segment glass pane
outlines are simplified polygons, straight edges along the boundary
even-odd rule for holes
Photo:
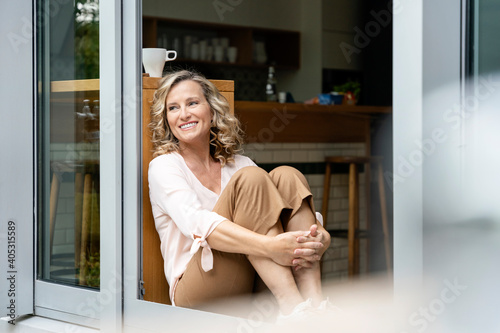
[[[500,71],[500,62],[498,56],[500,53],[500,39],[497,34],[500,28],[500,21],[497,19],[500,12],[500,0],[485,0],[481,1],[475,0],[469,0],[468,5],[468,13],[469,17],[468,28],[468,35],[469,41],[468,45],[469,67],[468,74],[474,76],[478,76]]]
[[[39,0],[37,7],[38,30],[37,35],[38,112],[37,116],[38,212],[38,278],[53,282],[99,288],[100,252],[99,163],[99,0],[85,0],[63,1]]]
[[[500,36],[498,32],[500,28],[500,0],[470,0],[467,2],[468,8],[468,37],[466,65],[467,69],[467,80],[465,85],[464,104],[464,149],[463,183],[467,186],[462,191],[470,215],[474,214],[486,220],[490,216],[499,217],[498,203],[495,199],[500,183],[497,177],[491,177],[498,172],[500,161],[498,153],[491,153],[487,148],[496,147],[500,139],[498,128],[500,121],[500,114],[498,110],[500,99],[498,84],[500,80]]]

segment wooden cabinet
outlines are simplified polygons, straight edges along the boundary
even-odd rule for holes
[[[291,31],[240,26],[198,22],[151,17],[143,17],[143,47],[148,48],[159,47],[158,42],[165,36],[168,42],[166,47],[173,49],[174,39],[178,40],[179,53],[183,56],[184,36],[191,36],[200,40],[204,39],[209,40],[213,38],[229,38],[229,45],[237,47],[238,51],[236,63],[195,60],[179,57],[176,61],[180,65],[184,64],[203,63],[234,66],[259,67],[266,67],[273,63],[280,69],[300,69],[300,33],[296,31]],[[267,57],[267,61],[259,63],[254,59],[255,43],[264,43]],[[164,45],[159,45],[164,49]]]

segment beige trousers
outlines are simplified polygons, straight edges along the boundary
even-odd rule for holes
[[[236,172],[232,177],[216,203],[213,211],[235,223],[260,234],[266,234],[277,222],[286,231],[288,221],[297,211],[301,207],[303,200],[307,200],[313,213],[315,212],[310,189],[305,177],[296,169],[286,166],[281,166],[268,173],[259,167],[245,167]],[[174,297],[176,306],[202,309],[203,305],[221,298],[252,293],[256,274],[246,255],[241,254],[223,252],[212,249],[214,260],[213,269],[208,272],[204,271],[201,266],[201,247],[188,264],[187,268],[177,285]]]

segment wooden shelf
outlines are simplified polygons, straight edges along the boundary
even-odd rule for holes
[[[267,67],[273,62],[278,69],[300,69],[300,32],[274,29],[255,28],[251,27],[221,24],[179,20],[145,16],[143,19],[143,47],[148,48],[152,48],[157,47],[157,42],[159,34],[167,34],[170,41],[175,37],[179,38],[181,42],[181,48],[183,48],[183,36],[190,35],[204,39],[208,39],[214,37],[228,37],[230,45],[238,48],[238,57],[236,63],[208,61],[201,61],[189,59],[176,59],[172,64],[187,64],[235,66],[241,66],[255,68],[263,68]],[[263,64],[258,64],[253,61],[254,41],[261,41],[265,43],[267,55],[267,62]]]
[[[233,63],[225,61],[220,62],[214,61],[201,60],[197,60],[182,58],[178,58],[173,62],[166,63],[168,64],[166,65],[171,64],[177,68],[179,63],[185,64],[200,65],[222,66],[235,67],[257,68],[264,69],[269,69],[269,64],[262,64],[252,63],[248,64],[240,62],[235,62]],[[293,65],[285,66],[287,65],[279,65],[275,67],[279,69],[292,70],[297,69],[297,67]]]

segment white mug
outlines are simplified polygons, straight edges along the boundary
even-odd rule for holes
[[[231,46],[233,47],[228,47],[227,52],[227,57],[229,62],[231,63],[235,63],[237,59],[237,51],[238,51],[237,47]]]
[[[162,77],[163,69],[166,61],[170,61],[175,60],[177,56],[177,52],[173,50],[166,51],[166,49],[158,48],[143,48],[143,62],[144,68],[146,73],[149,73],[150,77]]]
[[[207,45],[208,45],[206,40],[202,40],[198,43],[199,45],[199,56],[200,60],[207,60]]]
[[[286,103],[287,95],[287,93],[283,91],[280,91],[278,94],[278,99],[279,103]]]
[[[224,48],[221,46],[216,46],[214,49],[214,57],[216,62],[220,62],[224,61]]]
[[[206,59],[204,60],[212,61],[213,59],[214,51],[214,47],[212,46],[207,46],[206,53]]]
[[[184,50],[183,57],[189,59],[191,56],[191,44],[193,43],[193,39],[192,36],[188,35],[187,35],[185,36],[184,37],[184,41],[183,46]]]
[[[200,48],[198,43],[192,43],[191,46],[191,59],[195,60],[199,60],[200,56]]]

